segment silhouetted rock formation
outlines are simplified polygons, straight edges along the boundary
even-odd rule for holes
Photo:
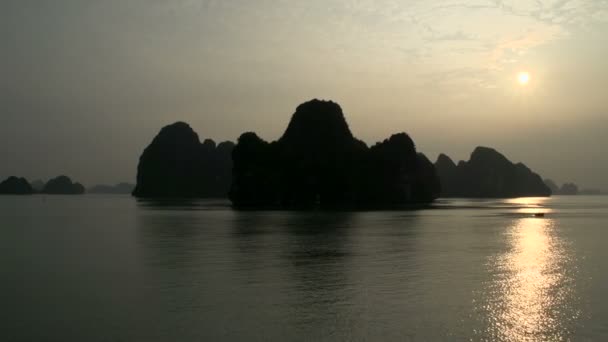
[[[418,152],[417,159],[417,165],[413,180],[414,180],[414,184],[413,191],[414,189],[413,197],[420,199],[425,202],[431,202],[440,196],[441,192],[441,182],[434,165],[424,154]]]
[[[178,122],[163,128],[144,151],[140,158],[137,173],[137,184],[133,192],[135,197],[226,197],[230,186],[232,164],[231,155],[234,144],[230,142],[224,142],[216,146],[215,142],[207,138],[201,145],[198,135],[186,123]]]
[[[67,176],[62,175],[48,181],[44,187],[41,193],[48,194],[53,194],[76,195],[82,194],[86,191],[84,187],[81,183],[74,182]]]
[[[417,154],[412,140],[403,132],[369,148],[361,141],[353,137],[339,105],[330,101],[313,100],[298,106],[283,136],[277,141],[269,143],[259,138],[255,133],[250,132],[242,134],[233,152],[234,169],[230,198],[236,207],[310,208],[317,206],[326,208],[387,206],[430,202],[439,195],[439,181],[432,164],[422,155]]]
[[[579,189],[577,185],[573,183],[565,183],[560,187],[553,181],[551,179],[547,179],[543,182],[552,190],[552,194],[557,195],[578,195],[579,193]]]
[[[545,179],[544,182],[547,187],[551,190],[552,195],[558,195],[560,190],[557,184],[551,179]]]
[[[442,197],[502,197],[551,196],[551,191],[539,176],[521,163],[514,164],[501,154],[493,149],[485,147],[477,147],[472,154],[468,162],[461,161],[457,166],[448,156],[440,155],[435,165],[441,181]]]
[[[33,193],[34,191],[28,181],[24,178],[20,178],[12,176],[5,180],[0,183],[0,194],[24,195],[28,195]]]
[[[446,197],[452,197],[465,192],[465,188],[462,182],[464,178],[463,172],[464,168],[463,162],[457,166],[450,157],[444,154],[440,154],[435,164],[435,168],[441,183],[441,196]]]
[[[87,190],[88,193],[95,194],[131,194],[136,186],[129,183],[124,183],[119,183],[115,185],[96,185]]]

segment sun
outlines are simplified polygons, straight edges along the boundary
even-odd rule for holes
[[[524,71],[520,72],[519,72],[517,76],[517,79],[520,85],[524,86],[528,84],[531,78],[529,73]]]

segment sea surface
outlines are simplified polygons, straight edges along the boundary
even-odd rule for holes
[[[402,211],[332,212],[233,211],[224,201],[138,201],[128,196],[87,195],[83,196],[0,196],[0,341],[408,341],[608,341],[608,197],[568,197],[477,200],[441,199],[429,209]]]

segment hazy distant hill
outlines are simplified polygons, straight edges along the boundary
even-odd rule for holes
[[[20,178],[12,176],[5,180],[0,183],[0,194],[23,195],[28,195],[33,193],[34,191],[32,187],[29,183],[25,178]]]
[[[441,180],[443,197],[513,197],[536,196],[551,196],[551,191],[539,175],[535,173],[522,163],[513,163],[500,153],[493,149],[485,147],[477,147],[472,153],[469,161],[460,161],[457,166],[448,156],[441,154],[435,164],[438,173]]]
[[[124,182],[123,183],[119,183],[115,185],[97,185],[93,186],[87,190],[87,193],[94,194],[131,194],[136,185]]]
[[[562,195],[577,195],[579,191],[578,187],[576,184],[572,183],[564,183],[560,189],[559,193]]]
[[[77,182],[73,182],[70,178],[64,175],[62,175],[48,181],[45,185],[40,193],[49,194],[77,195],[82,194],[86,191],[83,185]]]
[[[547,186],[551,188],[553,195],[576,195],[580,194],[595,195],[599,195],[603,193],[600,190],[594,189],[587,189],[579,190],[578,184],[570,183],[564,183],[560,188],[552,179],[545,179],[544,181]]]

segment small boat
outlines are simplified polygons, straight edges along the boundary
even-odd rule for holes
[[[543,213],[534,213],[534,217],[540,217],[538,218],[543,217],[546,215]]]

